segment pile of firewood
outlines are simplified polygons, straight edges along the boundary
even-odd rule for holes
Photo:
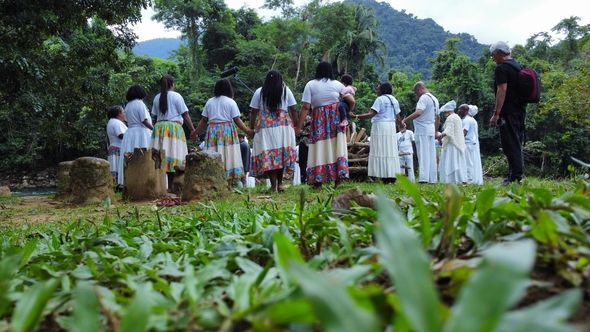
[[[369,142],[367,140],[368,136],[364,127],[357,132],[355,123],[352,123],[350,127],[348,127],[346,133],[347,139],[348,155],[349,171],[351,177],[366,177],[368,170]]]

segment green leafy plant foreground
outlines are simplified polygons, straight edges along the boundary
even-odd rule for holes
[[[168,331],[172,330],[223,331],[467,331],[581,331],[588,322],[588,287],[590,228],[590,201],[586,183],[574,189],[549,191],[541,186],[516,186],[508,189],[467,187],[417,186],[403,179],[394,187],[380,187],[388,193],[381,195],[378,211],[355,206],[349,213],[331,211],[329,199],[340,192],[329,190],[307,194],[290,189],[284,202],[260,201],[254,192],[246,192],[242,203],[232,201],[139,211],[135,208],[118,210],[116,219],[106,213],[102,223],[79,221],[42,227],[3,226],[0,247],[0,331],[68,330],[79,331]]]

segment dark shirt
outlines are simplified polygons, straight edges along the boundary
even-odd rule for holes
[[[502,114],[507,114],[524,113],[526,109],[526,103],[521,102],[518,93],[518,78],[519,74],[517,70],[507,63],[502,63],[495,66],[494,77],[494,86],[493,84],[494,94],[496,94],[498,85],[505,83],[507,83],[507,88],[506,97],[502,109]],[[506,60],[515,64],[519,67],[523,67],[513,59]]]

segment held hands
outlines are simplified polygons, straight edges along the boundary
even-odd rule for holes
[[[191,130],[190,134],[190,138],[192,139],[196,139],[198,135],[197,131],[195,131],[197,130],[193,128],[193,130]]]
[[[499,116],[495,114],[494,114],[490,120],[489,124],[491,128],[492,127],[497,127],[498,125]]]

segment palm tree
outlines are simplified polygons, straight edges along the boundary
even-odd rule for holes
[[[373,10],[365,6],[358,5],[354,6],[355,26],[346,32],[346,37],[343,42],[335,46],[335,59],[337,64],[338,72],[352,73],[356,76],[362,77],[365,61],[368,56],[374,56],[381,66],[384,62],[384,55],[386,49],[385,45],[377,36],[376,30],[378,22]]]

